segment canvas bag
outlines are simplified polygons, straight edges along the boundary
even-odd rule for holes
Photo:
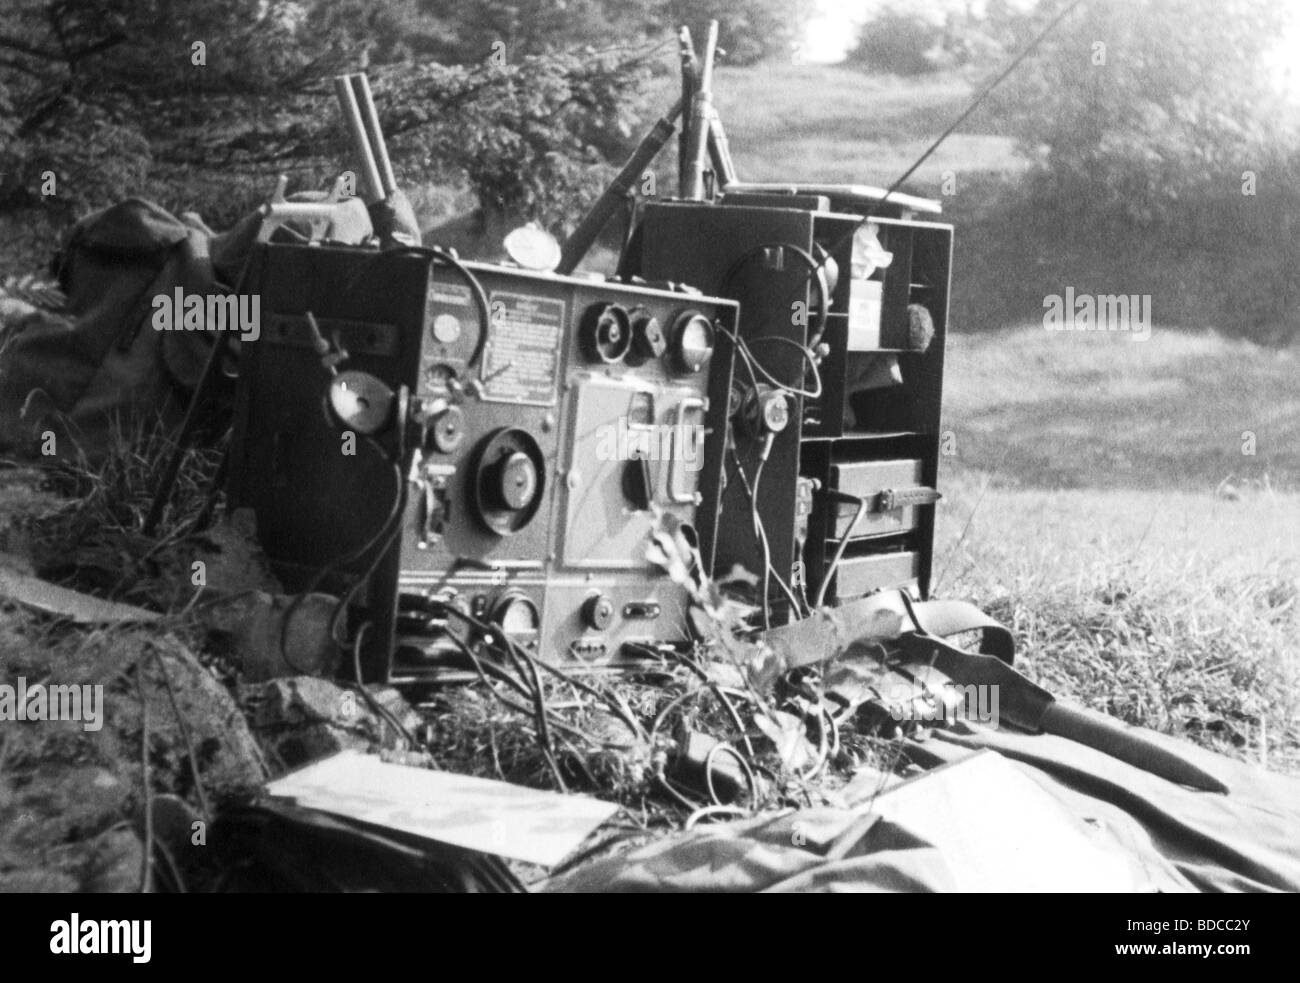
[[[66,317],[29,317],[7,328],[11,333],[0,352],[0,451],[22,455],[101,456],[108,447],[114,427],[159,419],[166,425],[177,424],[210,351],[213,333],[157,331],[151,327],[154,297],[181,289],[187,294],[227,293],[238,279],[247,250],[261,221],[256,214],[224,235],[214,235],[193,215],[179,220],[152,202],[134,197],[82,219],[72,230],[58,262],[59,283],[68,299]]]

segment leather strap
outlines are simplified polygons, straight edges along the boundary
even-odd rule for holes
[[[770,630],[762,637],[787,667],[807,665],[832,658],[854,641],[864,637],[891,639],[899,635],[898,617],[902,618],[902,631],[910,630],[909,605],[923,631],[941,638],[979,629],[983,634],[979,651],[993,656],[1010,665],[1014,659],[1014,640],[1009,630],[969,602],[954,600],[917,602],[905,601],[902,591],[882,591],[834,608],[814,612],[809,618]]]
[[[979,651],[996,657],[1009,665],[1014,663],[1014,640],[1010,630],[969,602],[957,600],[931,600],[922,602],[913,602],[912,608],[921,627],[930,634],[945,638],[960,633],[976,630],[982,630],[982,639]]]

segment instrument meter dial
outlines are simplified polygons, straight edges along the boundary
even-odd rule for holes
[[[431,327],[431,332],[435,340],[443,344],[452,344],[460,338],[462,331],[460,320],[453,315],[447,313],[443,313],[436,316]]]
[[[491,604],[490,620],[498,626],[502,632],[517,641],[527,641],[535,638],[540,629],[540,615],[537,607],[529,597],[517,589],[507,589]]]
[[[695,310],[686,310],[679,314],[674,321],[672,330],[671,357],[674,369],[683,374],[697,373],[713,355],[715,338],[713,324],[707,317]]]

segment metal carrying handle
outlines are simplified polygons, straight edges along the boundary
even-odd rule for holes
[[[677,504],[696,504],[696,492],[692,490],[681,491],[678,476],[685,469],[681,448],[685,439],[686,415],[690,410],[697,409],[703,414],[707,409],[707,399],[691,396],[682,399],[677,407],[674,439],[675,443],[674,450],[670,463],[668,488],[670,500]]]

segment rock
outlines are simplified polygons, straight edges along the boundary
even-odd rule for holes
[[[140,631],[130,634],[128,643],[117,651],[138,658],[146,648],[158,654],[167,670],[164,678],[155,656],[144,661],[150,717],[150,751],[152,788],[157,792],[172,792],[194,800],[194,781],[187,744],[166,686],[170,683],[180,715],[184,720],[206,793],[213,800],[246,793],[262,783],[266,774],[265,762],[237,704],[225,687],[176,639],[166,635],[161,639]],[[109,725],[104,728],[122,736],[133,783],[138,786],[141,708],[134,681],[133,662],[128,655],[119,665],[114,688],[107,687]]]
[[[246,682],[261,682],[290,674],[329,677],[337,670],[340,652],[330,637],[329,626],[335,611],[336,598],[323,594],[307,594],[295,606],[293,597],[257,591],[236,596],[205,608],[202,619],[213,632],[221,636],[223,652]],[[284,630],[286,616],[289,626]]]
[[[141,580],[134,590],[148,596],[152,605],[172,612],[186,605],[194,596],[196,590],[201,586],[204,605],[255,590],[278,595],[283,589],[273,574],[256,538],[255,519],[250,509],[239,509],[200,532],[187,535],[156,550],[154,540],[135,532],[140,541],[122,544],[110,541],[111,553],[127,545],[132,555],[151,554],[147,578]],[[86,551],[83,545],[79,550],[79,561],[87,563]]]
[[[143,852],[143,844],[133,831],[127,828],[115,828],[107,831],[83,845],[86,859],[81,886],[82,892],[95,893],[128,893],[138,891],[140,886]]]
[[[75,893],[80,885],[76,878],[64,872],[33,867],[7,872],[0,871],[0,894],[37,893]]]
[[[240,702],[247,715],[250,728],[271,754],[289,770],[346,749],[368,750],[396,748],[402,741],[389,723],[376,715],[358,692],[310,675],[240,686]],[[371,695],[410,730],[419,725],[419,718],[395,689],[374,690]]]
[[[67,501],[57,496],[48,486],[48,475],[38,468],[17,467],[13,468],[0,468],[0,550],[7,554],[3,562],[6,566],[23,573],[31,574],[35,572],[30,560],[32,548],[32,527],[38,521],[66,506]]]
[[[204,561],[206,582],[209,590],[221,592],[241,592],[254,588],[274,594],[282,592],[283,588],[272,572],[257,540],[255,514],[251,509],[243,508],[234,511],[205,531],[197,539],[199,550],[193,559]]]
[[[141,841],[130,828],[143,806],[141,753],[143,714],[135,677],[142,671],[149,718],[149,774],[155,801],[169,792],[196,799],[196,790],[186,742],[163,677],[164,666],[197,761],[203,787],[214,808],[259,786],[267,773],[261,753],[231,695],[176,637],[141,626],[57,633],[29,617],[0,622],[0,634],[16,644],[0,653],[0,681],[13,685],[19,676],[52,684],[102,686],[102,702],[97,701],[99,729],[87,729],[87,720],[4,722],[5,768],[0,775],[0,890],[137,890],[139,883]]]

